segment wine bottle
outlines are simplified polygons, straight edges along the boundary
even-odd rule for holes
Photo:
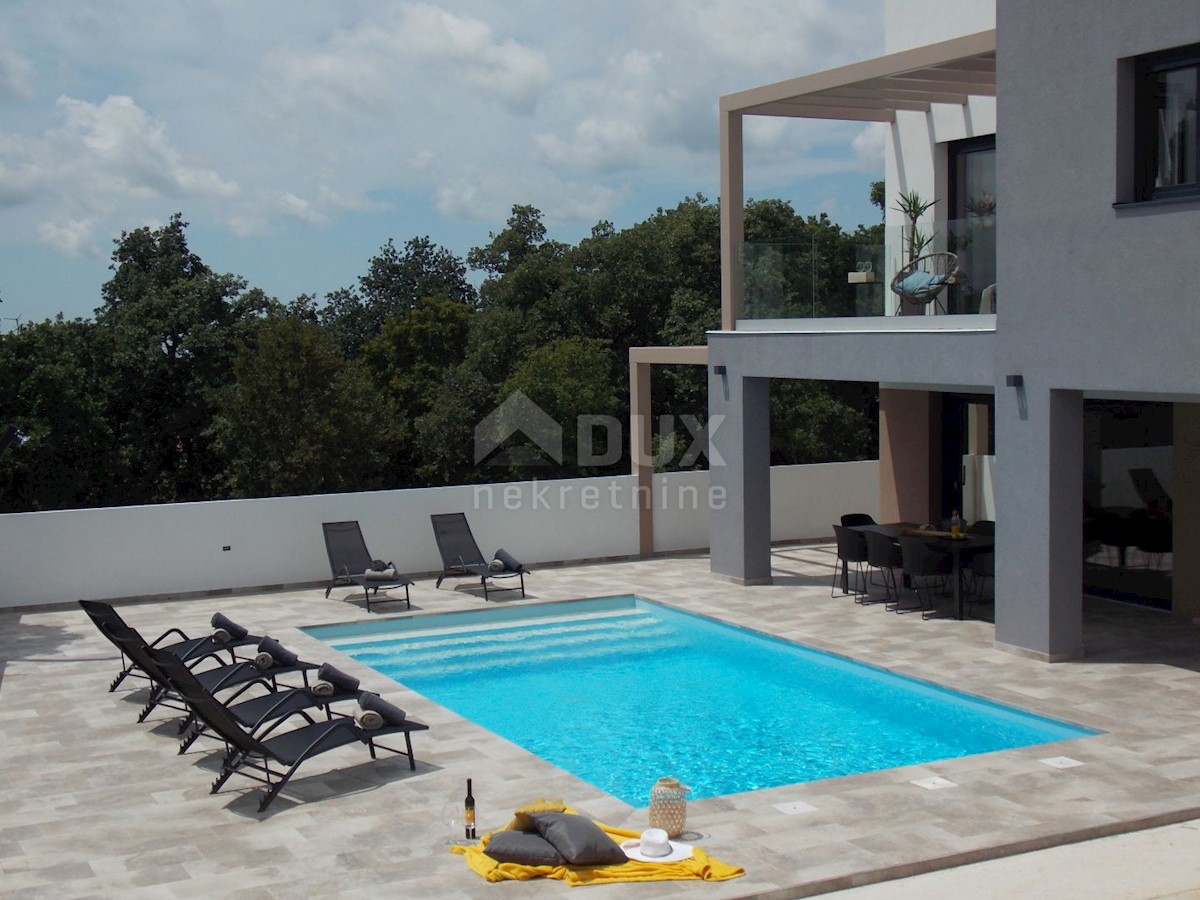
[[[475,839],[476,835],[475,812],[475,802],[472,791],[472,779],[467,779],[467,791],[464,803],[464,814],[465,836],[468,839]]]

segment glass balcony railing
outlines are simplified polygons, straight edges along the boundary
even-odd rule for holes
[[[884,244],[856,244],[851,240],[792,242],[746,242],[743,246],[744,304],[741,319],[778,319],[896,315],[899,296],[889,288],[894,275],[912,256],[949,252],[955,255],[957,268],[953,279],[934,301],[921,309],[908,305],[904,314],[971,314],[996,311],[995,216],[991,215],[919,225],[916,231],[898,226],[884,229]]]

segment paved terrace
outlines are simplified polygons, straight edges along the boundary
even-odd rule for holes
[[[151,638],[172,624],[202,634],[215,610],[274,635],[312,660],[330,659],[432,727],[413,737],[419,763],[415,773],[398,756],[372,763],[361,745],[339,749],[308,762],[264,816],[257,814],[258,786],[234,777],[219,795],[209,795],[216,743],[202,740],[184,757],[177,755],[173,720],[162,715],[137,725],[143,690],[105,691],[118,666],[114,651],[75,607],[0,614],[0,807],[0,894],[25,897],[378,897],[384,890],[414,898],[551,897],[569,890],[558,881],[487,885],[446,849],[447,827],[438,820],[443,802],[461,797],[466,777],[474,778],[481,832],[503,824],[515,806],[538,796],[561,796],[580,810],[609,824],[645,828],[646,810],[633,809],[303,635],[295,626],[366,619],[362,606],[313,589],[119,605],[126,618]],[[1104,602],[1088,607],[1086,661],[1050,665],[992,649],[993,626],[983,621],[923,620],[828,596],[833,548],[801,544],[775,550],[776,584],[742,589],[711,577],[705,556],[541,569],[528,578],[531,603],[628,592],[1101,730],[1096,737],[692,802],[688,826],[706,836],[699,843],[720,859],[745,867],[746,876],[726,883],[675,882],[583,888],[595,898],[798,897],[1200,816],[1200,630],[1154,612]],[[434,590],[431,578],[413,589],[413,615],[483,607],[483,599],[451,589]],[[788,816],[774,807],[799,800],[815,809]],[[936,775],[954,785],[932,791],[913,783]],[[1067,756],[1083,765],[1057,769],[1040,760]]]

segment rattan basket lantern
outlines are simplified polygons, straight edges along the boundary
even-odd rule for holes
[[[686,795],[692,788],[680,783],[676,778],[664,777],[658,780],[651,790],[649,812],[649,827],[663,829],[670,838],[676,838],[684,831],[686,823]]]

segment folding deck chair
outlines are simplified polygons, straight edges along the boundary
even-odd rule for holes
[[[217,612],[212,618],[213,633],[202,637],[190,638],[179,628],[170,628],[149,645],[171,653],[184,660],[193,661],[227,652],[231,662],[236,662],[235,648],[256,645],[262,640],[262,636],[248,634],[248,630]],[[109,623],[119,630],[131,628],[116,610],[108,603],[80,599],[79,604],[103,635],[112,640],[103,627]],[[122,669],[110,684],[109,691],[113,692],[126,677],[146,677],[135,662],[128,660],[126,654],[122,652]],[[172,643],[162,644],[168,638],[176,638]]]
[[[193,673],[175,657],[150,649],[149,654],[160,666],[175,689],[212,733],[224,740],[228,748],[220,772],[210,788],[215,794],[235,772],[268,786],[258,808],[260,813],[265,810],[304,761],[321,753],[356,742],[366,743],[373,759],[380,748],[408,757],[411,770],[415,770],[415,759],[410,734],[428,729],[427,725],[407,719],[403,712],[375,694],[364,692],[359,701],[362,708],[374,710],[381,716],[382,726],[374,729],[362,728],[353,717],[339,716],[325,721],[311,722],[289,731],[276,732],[292,715],[281,717],[257,735],[246,730],[196,679]],[[378,743],[379,738],[397,734],[404,735],[406,750],[401,750]]]
[[[525,598],[524,575],[528,570],[503,549],[497,550],[490,563],[482,554],[474,538],[464,513],[431,514],[432,526],[444,569],[438,579],[435,587],[439,587],[446,577],[478,577],[484,590],[485,601],[489,599],[489,593],[502,590],[517,590],[517,587],[492,587],[489,592],[489,582],[495,579],[519,577],[521,596]]]
[[[363,589],[368,612],[371,607],[373,592],[376,603],[405,601],[407,608],[411,608],[409,589],[412,581],[395,571],[394,564],[372,559],[357,521],[324,522],[322,526],[333,579],[325,592],[326,599],[335,586],[357,585]],[[400,587],[405,588],[405,597],[378,597],[378,591]]]

